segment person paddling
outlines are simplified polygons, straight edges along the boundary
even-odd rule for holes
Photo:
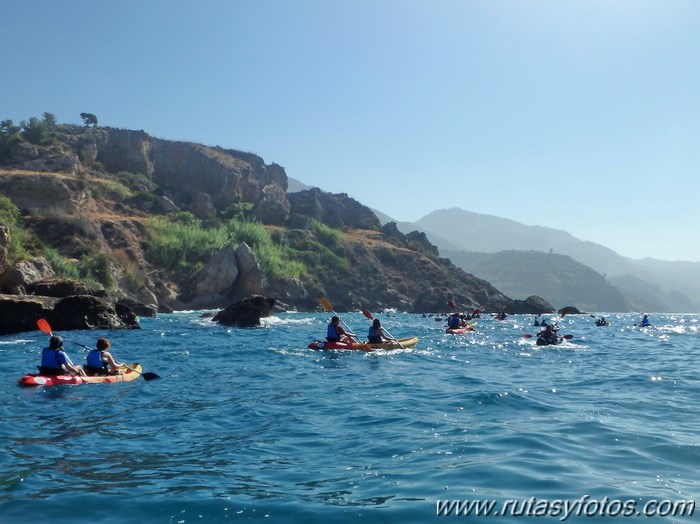
[[[639,326],[642,327],[646,327],[650,325],[649,318],[648,320],[648,315],[645,314],[643,317],[642,321],[640,321]]]
[[[38,369],[42,375],[48,375],[55,376],[65,374],[87,376],[81,365],[74,365],[70,360],[63,347],[63,341],[60,336],[54,335],[50,339],[48,347],[43,348],[42,353],[41,364]]]
[[[375,318],[372,324],[369,328],[368,333],[368,343],[380,343],[391,342],[393,339],[384,331],[382,327],[379,319]]]
[[[96,349],[91,350],[86,357],[86,365],[84,369],[88,375],[97,375],[118,374],[120,367],[125,364],[116,362],[113,356],[107,351],[111,346],[110,342],[105,338],[98,338],[96,345]]]
[[[333,316],[330,323],[328,324],[326,340],[330,342],[337,342],[352,343],[353,341],[351,337],[352,334],[347,333],[344,329],[340,324],[340,318],[337,316]]]

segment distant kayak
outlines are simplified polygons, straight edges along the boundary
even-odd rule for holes
[[[391,342],[374,344],[355,342],[350,343],[321,341],[315,341],[309,344],[309,349],[322,350],[332,350],[334,349],[367,351],[382,350],[391,350],[405,348],[410,348],[416,346],[418,342],[418,337],[407,337],[398,339],[398,342]]]
[[[140,363],[133,363],[129,367],[122,368],[121,374],[109,375],[84,376],[61,375],[28,374],[22,377],[18,381],[19,385],[27,387],[67,385],[75,385],[104,383],[125,382],[134,380],[139,377],[142,369]]]

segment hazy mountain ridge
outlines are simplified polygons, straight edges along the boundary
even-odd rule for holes
[[[423,231],[444,256],[453,257],[453,262],[479,277],[491,281],[506,293],[515,294],[500,287],[509,277],[505,275],[498,276],[484,268],[473,267],[474,256],[469,253],[481,253],[492,254],[511,250],[543,252],[570,256],[573,261],[588,266],[607,279],[608,283],[616,286],[627,299],[627,307],[636,310],[672,312],[700,312],[700,262],[673,262],[650,259],[636,260],[621,256],[611,249],[593,242],[583,241],[564,231],[540,226],[528,226],[509,219],[470,212],[459,208],[433,211],[415,223],[398,222],[397,227],[402,232],[416,230]],[[532,281],[532,286],[546,288],[549,283]],[[553,300],[540,291],[539,295],[557,305],[557,299]],[[378,216],[381,222],[392,219],[383,214]],[[616,300],[603,310],[611,310]],[[449,230],[450,240],[444,240]],[[458,261],[470,260],[462,264]],[[494,269],[500,265],[495,262]]]

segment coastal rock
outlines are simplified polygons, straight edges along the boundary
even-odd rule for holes
[[[531,296],[524,300],[512,300],[503,310],[509,314],[535,314],[535,315],[548,313],[552,313],[554,310],[553,306],[539,296]]]
[[[225,295],[229,292],[237,278],[239,273],[237,257],[232,245],[228,244],[213,254],[205,266],[200,272],[195,287],[198,295],[201,296],[215,294]]]
[[[281,226],[286,222],[290,215],[290,210],[291,206],[284,191],[278,185],[268,185],[263,188],[261,197],[254,206],[252,212],[257,219],[264,224]]]
[[[579,309],[574,306],[568,306],[558,310],[557,313],[561,315],[566,314],[580,314],[582,313]]]
[[[43,280],[33,283],[28,284],[25,286],[27,294],[34,295],[62,298],[73,295],[94,295],[95,291],[89,290],[84,284],[68,279],[54,279],[50,280]]]
[[[0,289],[7,291],[20,287],[26,288],[31,284],[44,280],[49,280],[55,276],[54,272],[49,262],[44,257],[38,257],[31,260],[19,262],[15,264],[0,274]]]
[[[55,305],[52,311],[45,315],[54,330],[92,329],[139,329],[137,316],[126,306],[113,303],[101,298],[87,295],[80,296],[76,295],[60,299]]]
[[[37,326],[36,321],[40,318],[44,317],[52,310],[59,299],[57,298],[30,296],[0,295],[0,335],[24,332],[37,331]]]
[[[243,241],[235,251],[238,270],[238,277],[237,277],[230,294],[232,300],[239,300],[250,295],[259,295],[263,293],[262,278],[262,271],[249,246]]]
[[[311,189],[287,194],[290,205],[290,215],[299,214],[308,216],[334,228],[342,228],[346,227],[360,229],[377,230],[380,226],[380,221],[371,209],[345,194],[333,194],[325,192],[316,187]]]
[[[40,318],[45,318],[55,331],[75,329],[139,329],[137,317],[127,307],[112,303],[105,299],[88,295],[60,298],[40,296],[26,296],[0,295],[0,335],[14,333],[34,331],[38,330],[36,321]]]
[[[276,302],[274,298],[257,295],[255,296],[250,296],[232,304],[225,309],[217,313],[211,320],[224,325],[243,327],[252,327],[260,325],[261,318],[270,316]]]

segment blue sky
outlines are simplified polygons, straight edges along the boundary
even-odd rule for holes
[[[51,111],[59,122],[80,124],[80,112],[94,112],[101,125],[142,130],[156,137],[250,151],[285,168],[288,176],[331,192],[342,192],[401,221],[414,221],[437,209],[454,207],[568,231],[579,238],[602,244],[625,256],[700,261],[698,188],[700,167],[700,2],[689,0],[224,0],[2,1],[0,119],[25,120]]]

